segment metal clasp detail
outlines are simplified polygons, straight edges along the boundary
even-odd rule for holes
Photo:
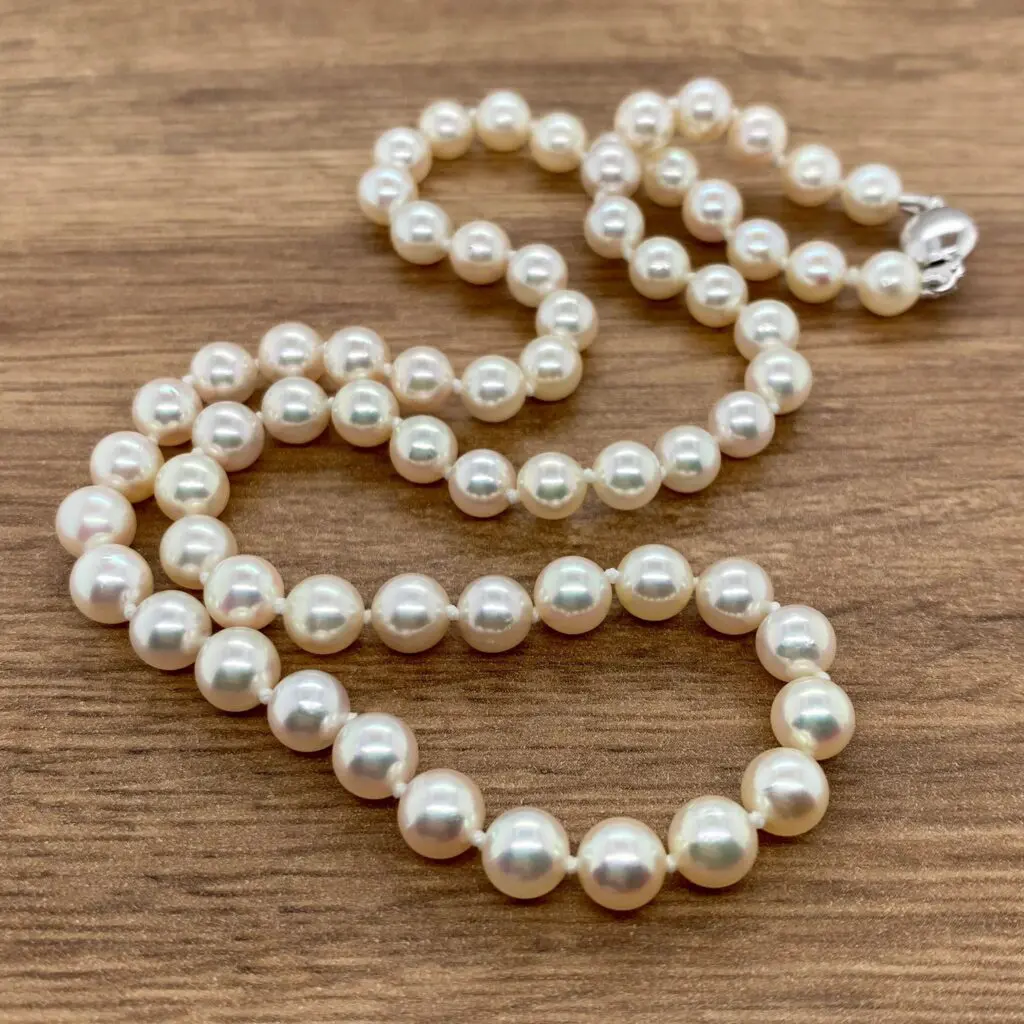
[[[972,218],[961,210],[946,206],[942,198],[935,196],[905,195],[900,197],[900,208],[911,217],[900,232],[900,243],[903,251],[918,264],[922,272],[922,296],[929,298],[938,298],[955,290],[966,272],[966,259],[976,246],[978,238],[978,229]]]

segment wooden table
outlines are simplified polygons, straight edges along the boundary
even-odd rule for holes
[[[0,22],[2,149],[2,698],[0,702],[0,1019],[12,1022],[592,1022],[946,1024],[1024,1020],[1022,580],[1021,218],[1020,9],[1008,0],[963,5],[848,3],[387,3],[74,2],[6,6]],[[624,918],[597,909],[570,881],[537,905],[514,906],[492,889],[471,856],[449,864],[419,861],[398,837],[393,808],[362,805],[337,786],[328,758],[292,755],[271,737],[259,715],[221,716],[197,696],[190,672],[162,676],[134,659],[123,631],[86,622],[66,599],[69,559],[51,535],[60,498],[87,480],[87,455],[100,435],[127,426],[132,389],[151,377],[182,372],[198,344],[221,336],[251,344],[276,321],[302,318],[324,332],[359,321],[374,326],[398,349],[419,342],[445,347],[458,367],[485,350],[513,355],[531,335],[531,316],[500,288],[471,289],[446,269],[404,266],[354,207],[354,185],[379,130],[413,120],[427,99],[514,86],[539,110],[566,107],[602,131],[621,96],[644,85],[670,92],[696,73],[721,76],[742,101],[767,100],[787,112],[794,139],[833,143],[848,162],[891,161],[912,190],[938,193],[976,214],[984,238],[960,295],[881,322],[845,297],[833,307],[799,307],[816,392],[759,459],[728,463],[710,491],[689,499],[665,493],[638,514],[613,513],[592,500],[570,521],[543,524],[521,513],[470,523],[453,509],[443,487],[412,487],[395,475],[384,452],[358,452],[327,436],[301,450],[272,445],[255,469],[235,475],[227,519],[245,550],[272,557],[287,581],[336,570],[367,594],[398,570],[433,573],[452,595],[485,570],[530,582],[551,557],[577,551],[610,566],[640,542],[676,543],[699,569],[732,552],[764,563],[782,600],[813,603],[833,619],[841,648],[833,673],[857,703],[857,740],[827,768],[834,795],[825,823],[799,841],[766,840],[752,876],[734,891],[708,896],[671,881],[652,906]],[[679,804],[706,791],[736,795],[744,764],[772,741],[767,714],[776,686],[758,666],[750,637],[723,640],[701,627],[691,606],[672,624],[647,626],[616,610],[595,634],[570,639],[538,627],[519,651],[489,659],[470,652],[454,634],[422,657],[396,657],[371,638],[321,664],[341,676],[357,707],[393,710],[418,730],[424,767],[455,766],[479,780],[492,814],[526,802],[551,809],[575,839],[604,815],[635,814],[663,832]],[[575,176],[548,177],[526,158],[476,152],[426,183],[456,218],[494,217],[518,240],[548,240],[568,255],[572,282],[596,298],[604,325],[577,395],[555,407],[532,403],[510,424],[488,427],[450,409],[462,448],[496,446],[518,462],[540,449],[565,449],[584,461],[621,436],[651,443],[672,424],[703,420],[708,403],[743,376],[729,334],[698,327],[675,305],[641,301],[618,266],[592,256],[580,235],[586,203]],[[856,229],[836,210],[798,211],[768,174],[745,174],[749,212],[779,218],[795,238],[839,237],[856,258],[895,241],[896,229]],[[163,519],[150,502],[140,507],[139,550],[154,561]],[[681,235],[675,212],[649,210],[649,229]],[[274,628],[287,669],[312,663]],[[699,154],[707,172],[737,173],[714,151]],[[698,263],[721,259],[720,248],[691,245]]]

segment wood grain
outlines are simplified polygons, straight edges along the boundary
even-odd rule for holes
[[[1021,249],[1019,63],[1024,31],[1017,2],[720,2],[417,3],[59,0],[0,5],[2,454],[0,650],[0,1019],[12,1022],[558,1022],[990,1024],[1024,1020],[1022,577]],[[850,162],[891,161],[913,190],[939,193],[976,214],[984,236],[961,294],[885,323],[843,303],[800,310],[816,394],[760,459],[727,464],[714,488],[691,500],[663,495],[639,514],[617,514],[592,502],[569,523],[539,523],[522,514],[471,524],[454,512],[442,488],[411,488],[393,474],[383,453],[357,453],[328,438],[298,451],[271,447],[256,469],[235,475],[228,519],[245,549],[272,557],[289,583],[316,571],[340,571],[367,594],[395,571],[432,572],[452,594],[484,570],[531,580],[550,557],[576,551],[612,565],[635,544],[677,543],[699,569],[729,552],[753,556],[773,573],[778,595],[822,607],[841,638],[835,674],[857,703],[857,741],[828,768],[834,798],[824,825],[800,841],[767,841],[747,883],[711,897],[672,883],[648,909],[624,918],[601,912],[568,883],[538,905],[514,906],[493,891],[470,856],[449,864],[422,863],[402,845],[390,809],[359,804],[336,785],[327,759],[288,754],[255,715],[229,720],[198,698],[188,672],[162,677],[133,659],[124,632],[84,622],[65,596],[70,561],[51,536],[58,500],[83,481],[94,440],[127,424],[131,389],[153,376],[182,371],[199,342],[223,336],[251,344],[274,321],[299,317],[325,331],[353,321],[373,325],[398,349],[418,341],[444,346],[459,367],[479,351],[515,352],[530,335],[530,316],[502,291],[461,286],[448,270],[404,267],[354,209],[353,188],[377,131],[411,120],[428,97],[518,87],[538,109],[570,108],[600,131],[623,94],[642,85],[668,90],[699,72],[721,76],[740,98],[779,104],[798,139],[830,141]],[[576,838],[603,815],[632,813],[663,831],[680,802],[707,791],[735,794],[744,764],[771,740],[766,716],[775,687],[756,663],[751,640],[714,637],[687,610],[677,623],[647,627],[618,613],[582,640],[537,629],[518,653],[475,657],[453,636],[424,656],[400,659],[369,640],[323,664],[341,675],[358,707],[392,709],[418,730],[425,766],[456,766],[479,780],[492,813],[526,802],[550,808]],[[497,446],[515,459],[558,447],[586,459],[620,436],[652,443],[667,426],[700,419],[712,398],[742,378],[730,339],[633,295],[620,268],[589,255],[579,230],[586,201],[574,180],[546,177],[523,158],[474,153],[426,183],[456,217],[493,216],[518,240],[547,239],[569,255],[572,280],[596,299],[605,325],[578,395],[552,408],[533,403],[511,424],[489,428],[452,411],[461,446]],[[779,217],[794,238],[837,237],[861,257],[895,232],[852,228],[837,211],[797,211],[766,174],[743,177],[750,212]],[[162,517],[142,506],[139,548],[153,559]],[[651,228],[679,235],[675,214],[649,210]],[[310,662],[275,629],[287,668]],[[721,250],[693,246],[701,263]]]

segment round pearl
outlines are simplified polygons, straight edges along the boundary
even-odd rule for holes
[[[562,825],[546,811],[528,807],[521,807],[502,813],[489,825],[481,852],[483,868],[489,880],[504,895],[518,899],[534,899],[547,894],[559,884],[566,874],[570,850],[568,837]]]
[[[304,669],[288,675],[273,688],[267,708],[268,723],[272,733],[283,745],[298,752],[315,752],[330,746],[348,718],[351,706],[346,690],[335,677],[323,671],[312,669]]]
[[[386,131],[379,136],[373,148],[373,158],[375,163],[382,166],[396,167],[406,171],[418,183],[426,177],[432,167],[432,153],[431,146],[426,137],[418,130],[406,127],[396,127]]]
[[[759,660],[766,670],[780,680],[787,681],[818,672],[826,672],[831,667],[836,651],[836,640],[833,628],[826,616],[811,607],[800,605],[789,605],[775,609],[761,623],[756,634],[756,648]]]
[[[842,183],[841,200],[845,211],[852,220],[863,225],[877,225],[885,223],[899,212],[899,198],[903,190],[902,182],[899,176],[891,167],[880,164],[867,164],[855,168]]]
[[[596,140],[585,156],[581,165],[581,181],[589,196],[595,196],[599,193],[630,196],[637,190],[641,179],[642,171],[637,155],[622,139],[614,135],[605,135]]]
[[[200,514],[216,517],[223,511],[227,504],[230,492],[228,478],[224,469],[220,464],[201,452],[193,452],[179,455],[167,461],[158,472],[155,485],[155,497],[157,505],[168,518],[176,520],[184,516]]]
[[[422,856],[434,859],[451,859],[470,848],[473,836],[482,827],[485,811],[483,798],[477,785],[463,773],[447,769],[433,769],[413,778],[403,792],[398,805],[398,824],[402,836],[411,849]]]
[[[744,381],[746,389],[763,397],[775,415],[790,413],[801,407],[810,395],[812,384],[812,371],[809,363],[799,352],[783,347],[777,347],[763,350],[747,366]]]
[[[674,548],[659,544],[650,544],[635,548],[624,557],[618,568],[619,576],[615,583],[615,593],[623,607],[632,615],[646,621],[662,621],[679,613],[689,601],[695,585],[692,571],[685,557]]]
[[[237,713],[249,710],[260,704],[264,694],[268,694],[281,678],[281,660],[274,645],[263,633],[244,627],[233,627],[216,632],[202,645],[195,663],[195,677],[198,689],[209,702],[220,710]]]
[[[782,169],[782,183],[785,194],[794,202],[802,206],[816,206],[825,204],[837,193],[842,180],[842,168],[839,158],[832,149],[818,144],[806,144],[791,151],[786,157]]]
[[[73,492],[62,501],[56,514],[55,525],[57,536],[64,549],[77,558],[88,548],[102,544],[130,545],[136,533],[137,521],[132,505],[122,494],[108,487],[92,485],[81,488]]]
[[[722,242],[743,217],[743,201],[739,192],[730,182],[718,179],[706,179],[697,182],[688,191],[683,202],[682,217],[685,227],[695,238],[707,242]]]
[[[419,120],[419,131],[428,141],[434,157],[447,160],[455,159],[465,154],[471,146],[474,138],[474,127],[472,118],[466,107],[454,100],[442,99],[429,104],[422,113]]]
[[[151,570],[143,557],[129,547],[116,544],[106,544],[89,548],[76,561],[70,576],[69,587],[71,598],[80,612],[93,621],[105,624],[123,623],[143,600],[152,593],[153,579]]]
[[[470,583],[461,594],[458,604],[459,617],[458,621],[459,629],[465,641],[476,650],[487,653],[500,653],[515,647],[525,639],[532,625],[533,604],[526,590],[516,581],[500,575],[493,575],[480,578]]]
[[[449,624],[448,609],[449,601],[444,589],[432,578],[419,574],[401,574],[384,583],[373,598],[371,609],[371,623],[378,636],[390,648],[401,653],[411,654],[426,650],[438,643],[446,634]]]
[[[599,453],[593,465],[594,476],[593,487],[599,498],[610,507],[620,510],[634,510],[648,504],[658,492],[661,482],[661,468],[656,455],[644,445],[631,441],[619,441],[608,446]]]
[[[676,862],[678,871],[690,882],[703,887],[717,889],[735,884],[749,872],[755,861],[759,846],[757,832],[744,808],[732,800],[718,796],[705,796],[691,801],[682,807],[673,818],[668,831],[668,849]]]
[[[418,744],[412,731],[404,721],[392,715],[383,713],[365,713],[349,720],[338,734],[334,742],[332,753],[332,764],[338,780],[347,791],[362,799],[379,800],[393,796],[396,785],[407,782],[414,776],[418,763]]]
[[[564,288],[567,280],[567,267],[561,254],[548,245],[536,243],[525,246],[511,254],[506,274],[506,281],[511,293],[516,300],[529,307],[538,307],[545,297]]]
[[[448,481],[450,496],[457,507],[466,514],[479,518],[487,518],[500,514],[508,508],[510,503],[509,493],[515,486],[515,471],[509,460],[499,453],[488,449],[477,449],[461,455],[455,463]]]
[[[361,326],[350,326],[336,332],[324,343],[323,358],[325,375],[329,383],[338,389],[351,381],[368,378],[381,380],[386,376],[390,355],[389,347],[375,331]]]
[[[747,305],[741,310],[734,327],[734,338],[737,349],[747,360],[754,359],[761,351],[774,346],[783,346],[794,350],[799,342],[800,328],[796,315],[789,305],[774,299],[761,299]]]
[[[844,254],[836,245],[825,241],[812,241],[801,244],[793,251],[787,263],[785,275],[788,287],[800,300],[811,303],[823,303],[835,298],[844,286],[847,264]]]
[[[198,394],[191,385],[182,380],[173,378],[158,378],[142,386],[135,394],[132,406],[132,419],[137,430],[161,446],[173,446],[185,443],[189,439],[193,423],[201,408],[201,401]]]
[[[334,654],[350,646],[361,635],[364,618],[364,604],[361,596],[347,580],[334,575],[324,574],[306,578],[293,588],[287,596],[282,617],[285,628],[292,641],[303,650],[319,655]]]
[[[262,336],[258,350],[258,360],[260,372],[270,382],[289,377],[305,377],[315,381],[323,374],[323,343],[318,333],[306,324],[295,322],[286,322],[273,327]]]
[[[261,629],[270,624],[276,614],[276,604],[284,598],[283,582],[277,569],[265,559],[250,555],[234,555],[224,559],[211,569],[204,587],[204,602],[213,620],[222,627],[239,626]]]
[[[828,781],[817,761],[799,750],[787,748],[776,748],[762,753],[752,760],[744,773],[741,784],[741,801],[748,811],[761,813],[765,821],[763,828],[768,833],[780,836],[793,836],[805,833],[819,823],[827,808],[829,797]]]
[[[613,817],[598,823],[583,838],[577,853],[577,872],[581,885],[589,897],[601,906],[618,911],[634,910],[649,902],[661,889],[666,871],[666,855],[660,839],[646,824],[628,817]]]
[[[556,334],[572,338],[580,352],[585,351],[596,337],[599,324],[598,315],[590,299],[579,291],[565,290],[550,292],[542,301],[537,310],[535,324],[538,335]]]
[[[684,289],[690,277],[690,261],[687,251],[678,241],[669,237],[655,236],[640,242],[629,257],[629,278],[635,289],[646,298],[656,300],[665,300],[679,295]]]
[[[477,285],[491,284],[501,279],[505,274],[511,250],[511,244],[507,234],[502,228],[491,222],[479,220],[469,222],[458,228],[452,238],[449,255],[453,269],[458,276],[469,283]]]
[[[583,123],[573,115],[562,112],[553,112],[544,116],[533,125],[530,136],[530,149],[532,157],[541,168],[550,172],[563,173],[576,169],[580,164],[586,149],[587,135]]]
[[[555,401],[564,399],[575,391],[582,379],[583,365],[578,348],[572,340],[560,335],[549,335],[536,338],[525,346],[520,356],[519,363],[534,398],[544,401]]]
[[[534,603],[541,619],[550,627],[561,633],[575,635],[590,631],[601,624],[609,611],[611,600],[611,585],[603,570],[591,560],[578,556],[565,556],[548,564],[537,578],[534,589]]]
[[[686,305],[694,319],[706,326],[720,327],[732,324],[737,318],[748,297],[748,290],[745,280],[734,268],[723,264],[710,264],[701,268],[693,274],[688,283],[685,295]]]
[[[454,434],[447,424],[432,416],[418,415],[400,421],[392,432],[389,450],[392,464],[402,477],[414,483],[427,484],[442,479],[454,465],[458,454],[457,442]]]
[[[739,224],[729,239],[727,249],[729,262],[748,280],[755,281],[767,280],[776,276],[784,269],[789,253],[789,243],[785,231],[776,223],[770,220],[755,218]]]
[[[712,435],[699,426],[685,425],[668,430],[655,445],[655,452],[661,465],[663,486],[680,493],[694,493],[704,489],[716,479],[721,467],[721,456],[718,444]]]
[[[210,617],[201,603],[195,597],[180,591],[162,591],[145,599],[132,617],[129,629],[130,643],[140,659],[152,667],[165,671],[174,671],[193,665],[200,649],[211,633]]]
[[[871,256],[859,269],[856,284],[857,294],[862,304],[876,315],[888,317],[899,315],[911,307],[920,298],[922,287],[922,277],[920,267],[912,258],[900,251],[883,251]]]
[[[619,104],[614,117],[614,130],[634,149],[644,151],[657,149],[670,142],[675,130],[675,114],[667,98],[649,90],[642,90],[629,95]]]
[[[162,536],[159,549],[160,563],[165,573],[176,585],[190,589],[202,589],[207,576],[218,563],[238,553],[237,542],[231,530],[218,519],[207,515],[187,515],[170,524]]]
[[[747,458],[759,453],[770,443],[775,431],[775,417],[764,398],[759,394],[749,391],[736,391],[723,396],[713,405],[709,418],[709,429],[717,441],[722,452],[734,458]]]
[[[846,693],[836,683],[821,677],[806,677],[792,680],[779,691],[773,703],[771,713],[771,727],[780,745],[797,749],[819,761],[835,756],[845,748],[852,738],[855,728],[855,715],[852,703]]]
[[[669,207],[680,207],[688,191],[698,181],[699,171],[697,162],[689,151],[680,147],[667,147],[650,156],[644,165],[642,178],[644,189],[649,199],[658,206]]]
[[[331,417],[331,403],[323,389],[315,381],[302,377],[288,377],[274,382],[264,393],[261,408],[262,418],[266,431],[279,441],[290,444],[308,444],[324,432]]]
[[[772,583],[764,569],[755,563],[741,558],[728,558],[716,562],[699,577],[696,590],[696,603],[699,614],[707,625],[718,632],[728,635],[739,635],[756,629],[769,611],[774,595]]]
[[[617,194],[598,198],[590,208],[584,220],[584,233],[587,243],[596,254],[605,258],[626,258],[643,236],[644,228],[644,216],[638,205],[631,199]]]
[[[477,134],[486,147],[496,152],[510,152],[520,148],[527,140],[530,134],[531,114],[529,106],[522,96],[512,91],[501,90],[492,92],[483,98],[476,110],[475,119]]]
[[[580,508],[585,498],[588,486],[581,466],[569,456],[561,453],[549,452],[532,456],[520,469],[517,484],[520,501],[527,510],[539,518],[552,520],[566,518]]]
[[[131,431],[119,431],[107,435],[96,444],[90,456],[90,477],[95,484],[109,487],[121,493],[131,502],[136,503],[152,496],[157,474],[163,463],[163,456],[156,442],[142,434]]]
[[[258,384],[259,370],[255,360],[242,346],[226,341],[216,341],[203,346],[194,356],[190,365],[190,374],[194,388],[204,402],[230,401],[243,402],[250,397]]]
[[[263,424],[258,416],[245,405],[234,401],[218,401],[204,408],[197,417],[192,430],[192,444],[222,465],[227,472],[234,472],[247,468],[261,455],[264,446],[265,434]]]
[[[392,391],[381,383],[368,379],[357,379],[346,384],[337,392],[331,405],[331,418],[338,433],[346,442],[359,447],[372,447],[386,442],[391,437],[398,411],[398,403]]]
[[[390,236],[393,247],[400,257],[414,264],[425,265],[437,263],[447,255],[451,236],[451,222],[447,213],[439,205],[421,200],[406,202],[394,212],[391,221]]]
[[[733,111],[732,97],[727,88],[719,81],[709,78],[697,78],[684,85],[677,98],[677,126],[681,135],[692,141],[711,141],[720,137],[728,130]]]
[[[738,112],[732,120],[727,137],[727,150],[731,156],[752,164],[770,164],[779,159],[785,150],[788,139],[788,128],[782,115],[772,107],[764,105],[753,105]]]
[[[434,411],[443,406],[452,393],[455,378],[450,362],[443,352],[431,346],[415,346],[402,352],[395,358],[391,376],[391,387],[403,411],[422,412]]]
[[[524,374],[518,365],[505,357],[496,355],[487,355],[475,360],[464,370],[461,381],[461,398],[466,409],[475,417],[486,422],[501,422],[509,419],[521,409],[526,397],[526,382]]]
[[[418,191],[416,183],[408,172],[400,167],[386,166],[373,166],[363,173],[357,187],[357,201],[361,211],[372,223],[382,226],[388,225],[395,211],[404,204],[417,199]]]

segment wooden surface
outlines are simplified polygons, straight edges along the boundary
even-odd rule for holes
[[[989,1024],[1024,1020],[1022,584],[1021,214],[1020,9],[1012,0],[964,3],[540,3],[64,2],[2,5],[0,24],[2,415],[0,763],[0,1018],[7,1022],[552,1022]],[[623,94],[645,85],[668,91],[700,72],[723,77],[742,101],[768,100],[787,112],[795,139],[833,143],[849,162],[891,161],[912,190],[939,193],[976,214],[984,237],[961,294],[885,323],[854,306],[800,309],[816,392],[761,458],[726,465],[712,490],[689,499],[665,493],[639,514],[613,513],[592,500],[568,523],[540,523],[519,512],[485,523],[460,518],[441,487],[414,488],[395,476],[384,452],[360,453],[329,437],[300,450],[271,447],[256,468],[233,477],[228,519],[244,549],[273,559],[290,585],[311,572],[339,571],[368,595],[393,572],[432,572],[452,594],[485,570],[530,582],[550,557],[578,551],[609,565],[643,541],[676,543],[699,569],[727,553],[750,555],[772,571],[780,599],[809,602],[832,616],[841,649],[833,672],[858,707],[856,742],[827,768],[834,795],[825,823],[800,841],[766,841],[753,874],[733,892],[705,896],[672,880],[648,909],[620,918],[592,906],[572,881],[536,905],[512,905],[491,888],[472,856],[445,865],[420,861],[399,839],[392,807],[362,805],[337,786],[327,757],[298,757],[277,744],[258,715],[220,716],[197,695],[189,672],[162,677],[132,657],[124,630],[87,623],[66,598],[70,559],[51,536],[60,497],[87,480],[87,454],[100,435],[128,425],[131,390],[151,377],[182,372],[198,344],[220,336],[250,343],[279,319],[305,319],[323,331],[362,321],[400,348],[420,341],[445,347],[458,367],[483,350],[514,354],[530,336],[530,316],[500,288],[473,290],[446,270],[406,267],[354,209],[354,185],[378,131],[413,120],[430,97],[517,87],[538,110],[566,107],[602,131]],[[597,633],[570,639],[538,627],[520,650],[494,659],[472,654],[454,635],[423,657],[400,658],[370,639],[320,664],[340,674],[358,708],[393,710],[419,732],[423,767],[455,766],[479,780],[491,814],[527,802],[553,810],[576,840],[601,817],[625,812],[664,830],[679,804],[706,791],[736,795],[744,764],[771,741],[767,714],[776,686],[757,665],[751,638],[724,639],[699,626],[691,606],[675,623],[645,626],[615,610]],[[709,401],[742,379],[730,338],[632,294],[621,266],[598,261],[581,240],[585,200],[576,180],[543,175],[527,159],[474,152],[425,184],[454,214],[497,218],[517,241],[547,240],[568,254],[572,282],[594,296],[605,325],[576,396],[491,428],[450,409],[462,447],[494,445],[516,460],[552,447],[586,459],[621,436],[651,443],[672,424],[703,420]],[[836,210],[798,212],[765,173],[745,176],[749,211],[781,219],[794,238],[837,237],[858,257],[895,240],[895,229],[855,229]],[[163,520],[151,503],[140,508],[140,549],[153,560]],[[274,629],[287,669],[313,663]],[[649,211],[652,228],[681,235],[674,213]],[[721,249],[690,245],[699,263],[720,259]],[[704,166],[734,173],[711,151]]]

